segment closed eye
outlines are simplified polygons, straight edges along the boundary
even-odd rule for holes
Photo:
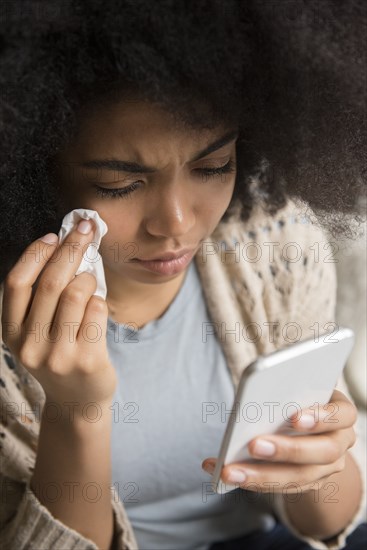
[[[104,188],[94,184],[93,186],[96,190],[96,194],[104,198],[108,197],[113,198],[117,197],[122,198],[126,197],[134,191],[139,188],[139,183],[134,181],[131,185],[121,188],[114,189],[110,189]],[[235,172],[236,168],[235,162],[231,158],[226,165],[220,167],[214,168],[198,168],[194,171],[201,175],[200,176],[204,184],[209,178],[221,175],[230,173]]]

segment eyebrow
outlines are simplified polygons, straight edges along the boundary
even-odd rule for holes
[[[87,168],[101,168],[109,170],[115,170],[133,173],[152,173],[157,172],[156,168],[129,161],[106,159],[96,160],[91,160],[80,164],[80,166]],[[207,147],[194,156],[190,161],[191,162],[196,161],[221,148],[238,137],[239,133],[236,129],[236,131],[231,131],[207,146]]]

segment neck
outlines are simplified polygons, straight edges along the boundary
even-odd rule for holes
[[[160,318],[168,308],[181,288],[188,268],[176,277],[164,283],[156,284],[148,284],[122,277],[118,273],[110,271],[105,265],[105,274],[107,289],[106,301],[108,306],[109,316],[115,322],[132,325],[136,328],[141,328],[148,322]]]

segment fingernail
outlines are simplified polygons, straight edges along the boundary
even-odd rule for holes
[[[56,234],[52,233],[49,233],[40,238],[41,242],[42,241],[49,244],[53,244],[57,242],[58,241],[58,237]]]
[[[303,428],[310,428],[314,426],[315,425],[315,421],[312,415],[308,414],[303,414],[297,423]]]
[[[257,440],[254,447],[254,452],[259,455],[266,456],[271,456],[275,454],[276,448],[274,444],[272,442],[264,440]]]
[[[215,468],[215,464],[211,462],[208,462],[203,469],[208,473],[211,474],[213,473]]]
[[[92,229],[92,223],[88,220],[83,220],[81,221],[80,221],[77,228],[80,233],[84,234],[88,234]]]
[[[246,475],[244,471],[237,469],[232,469],[229,474],[227,479],[228,479],[229,482],[240,483],[246,480]]]

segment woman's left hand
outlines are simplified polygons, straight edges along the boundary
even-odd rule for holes
[[[331,475],[342,471],[345,466],[345,459],[348,449],[354,445],[356,437],[353,425],[357,418],[357,410],[354,404],[339,390],[334,391],[328,404],[314,409],[302,410],[302,416],[298,413],[291,418],[292,425],[298,432],[303,431],[305,435],[294,436],[278,435],[266,435],[252,439],[247,446],[252,457],[268,461],[263,463],[238,462],[225,465],[222,470],[221,479],[224,483],[238,486],[247,490],[266,492],[282,492],[285,488],[287,493],[298,493],[321,489]],[[208,473],[213,473],[216,458],[208,458],[203,461],[202,466]]]

